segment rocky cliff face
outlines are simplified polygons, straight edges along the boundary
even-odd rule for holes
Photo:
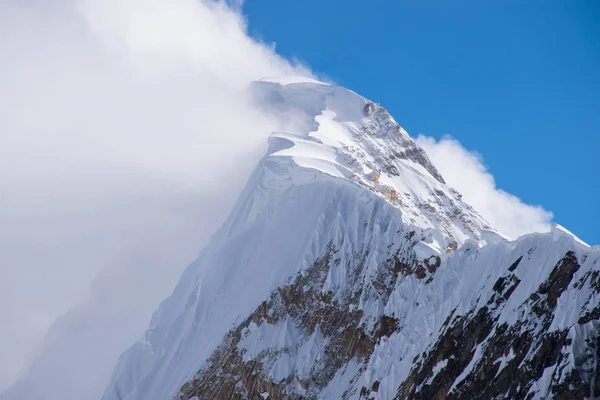
[[[446,399],[500,398],[521,399],[546,398],[579,399],[600,397],[599,302],[600,276],[597,253],[592,261],[587,254],[567,250],[570,238],[561,233],[523,239],[535,245],[528,249],[521,245],[513,249],[502,248],[497,260],[498,266],[480,287],[467,285],[468,277],[459,277],[457,287],[463,290],[462,297],[451,294],[449,300],[431,298],[444,292],[448,277],[458,272],[449,260],[420,264],[411,252],[413,232],[400,231],[403,247],[391,248],[391,257],[379,265],[371,277],[364,269],[369,250],[350,259],[346,265],[352,280],[339,295],[323,288],[331,267],[341,262],[334,245],[310,267],[287,285],[281,286],[244,321],[233,329],[192,380],[183,385],[177,398],[273,399],[353,398]],[[460,250],[452,258],[466,257],[462,251],[474,252],[467,268],[483,268],[476,260],[494,261],[485,248]],[[364,304],[377,304],[380,312],[364,313]],[[522,281],[531,277],[526,268],[540,276],[533,285]],[[424,294],[408,299],[399,294],[408,291]],[[418,341],[416,332],[430,332]],[[488,246],[506,247],[505,242]],[[428,316],[412,311],[413,306]]]
[[[144,338],[123,355],[104,398],[108,400],[211,399],[484,399],[599,398],[600,249],[590,248],[556,225],[548,234],[531,234],[510,242],[494,231],[444,180],[422,151],[384,109],[343,88],[312,82],[294,83],[261,82],[255,88],[268,107],[288,120],[294,131],[273,134],[268,154],[261,162],[227,222],[188,269],[171,297],[159,307]]]

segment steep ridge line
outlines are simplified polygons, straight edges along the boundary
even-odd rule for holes
[[[548,234],[530,234],[511,242],[497,233],[428,165],[428,159],[385,110],[354,93],[334,85],[288,81],[283,84],[265,81],[256,85],[257,96],[285,122],[282,130],[296,133],[274,133],[267,156],[259,164],[226,223],[188,269],[171,296],[159,307],[143,339],[122,355],[104,400],[221,399],[280,399],[509,398],[522,399],[561,398],[592,398],[600,395],[598,361],[600,357],[600,249],[588,247],[557,225]]]

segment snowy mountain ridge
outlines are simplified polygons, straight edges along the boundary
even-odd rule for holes
[[[270,137],[276,151],[269,151],[270,157],[283,156],[291,158],[298,167],[315,170],[329,175],[356,183],[384,197],[402,210],[405,222],[428,228],[443,229],[445,234],[461,242],[470,237],[478,237],[478,231],[491,228],[470,206],[460,200],[461,196],[454,190],[446,186],[444,180],[423,151],[382,107],[348,90],[336,86],[313,82],[290,84],[287,77],[285,85],[279,86],[278,81],[257,83],[255,89],[271,109],[276,109],[285,114],[298,116],[298,111],[303,111],[304,123],[299,127],[300,133],[275,133]]]
[[[282,132],[272,134],[268,153],[260,162],[226,222],[183,275],[172,295],[161,304],[143,338],[121,356],[104,400],[235,399],[550,398],[594,398],[600,395],[598,320],[600,316],[600,249],[591,248],[557,225],[548,234],[530,234],[511,242],[495,231],[448,186],[422,150],[383,108],[348,90],[318,81],[288,79],[257,82],[252,89],[269,110],[283,119]]]

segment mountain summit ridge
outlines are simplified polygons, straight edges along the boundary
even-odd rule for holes
[[[313,82],[291,82],[288,78],[285,85],[276,82],[266,81],[255,83],[254,90],[270,110],[276,109],[280,114],[293,116],[293,133],[285,132],[275,133],[270,137],[274,147],[267,153],[271,156],[283,156],[291,158],[298,167],[317,170],[326,174],[353,182],[382,195],[401,209],[407,222],[424,227],[440,229],[446,234],[461,243],[468,238],[480,239],[479,231],[492,228],[472,207],[462,201],[460,194],[446,185],[443,178],[420,147],[384,108],[347,89],[333,85]]]
[[[283,122],[281,132],[273,133],[267,154],[259,163],[226,222],[183,275],[173,294],[161,304],[143,338],[121,356],[103,400],[225,399],[348,399],[593,398],[599,396],[600,249],[591,248],[557,227],[547,234],[529,234],[512,242],[493,230],[444,180],[421,149],[382,107],[338,86],[303,80],[263,81],[252,86],[258,99]]]

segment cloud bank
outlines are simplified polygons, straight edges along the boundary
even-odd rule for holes
[[[65,400],[100,397],[118,356],[147,326],[151,313],[171,290],[184,268],[224,219],[259,157],[263,155],[266,138],[279,122],[261,113],[246,93],[249,81],[266,76],[311,75],[309,70],[279,57],[273,49],[249,38],[236,1],[231,8],[222,2],[187,0],[33,0],[0,2],[0,267],[0,393],[18,378],[27,380],[12,387],[1,400],[40,398]],[[535,230],[546,230],[551,214],[495,188],[493,178],[484,168],[480,159],[452,140],[420,137],[419,141],[449,182],[498,229],[512,236]]]
[[[441,172],[448,184],[456,189],[462,194],[465,201],[471,205],[496,229],[514,239],[524,234],[535,232],[545,232],[550,230],[550,224],[553,216],[551,212],[545,210],[540,206],[534,206],[523,203],[519,198],[502,190],[497,188],[494,178],[487,170],[480,155],[467,150],[457,140],[447,137],[437,141],[431,137],[419,135],[415,141],[424,149],[434,164]]]
[[[35,398],[60,399],[99,398],[118,355],[144,331],[153,310],[171,290],[183,269],[223,220],[261,154],[268,135],[277,123],[254,106],[247,92],[248,82],[266,76],[311,73],[279,57],[272,48],[250,39],[238,7],[231,8],[222,2],[187,0],[87,0],[26,1],[10,0],[0,4],[0,191],[0,393],[17,378],[28,377],[26,383],[13,388],[3,399]],[[82,303],[54,324],[43,345],[42,338],[57,316]],[[38,361],[26,368],[35,355]]]

